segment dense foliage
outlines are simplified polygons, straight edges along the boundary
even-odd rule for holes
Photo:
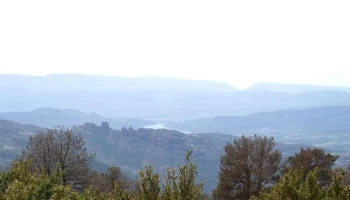
[[[8,171],[0,173],[0,199],[21,199],[25,200],[46,199],[71,199],[75,200],[92,199],[111,199],[140,200],[157,199],[161,200],[194,199],[200,199],[202,195],[203,183],[196,183],[197,167],[189,158],[193,151],[188,151],[183,164],[178,166],[178,171],[168,166],[166,175],[161,183],[161,175],[153,170],[155,169],[150,164],[140,171],[139,175],[135,181],[127,181],[118,167],[110,167],[106,173],[100,173],[93,171],[89,168],[89,163],[94,157],[85,150],[83,136],[73,134],[71,130],[62,127],[58,127],[38,134],[32,137],[22,157],[14,162]]]
[[[163,174],[152,165],[148,165],[140,170],[135,180],[127,180],[118,166],[111,167],[105,172],[92,171],[89,164],[94,157],[87,150],[82,136],[75,134],[69,129],[59,127],[38,133],[31,137],[22,157],[14,161],[8,170],[0,173],[0,200],[16,199],[25,200],[45,199],[102,200],[200,200],[208,199],[277,200],[289,199],[294,200],[327,200],[334,199],[341,200],[350,199],[349,171],[333,168],[334,163],[338,157],[330,154],[319,148],[301,148],[299,152],[281,162],[281,152],[277,149],[273,138],[255,136],[238,138],[232,143],[227,143],[224,149],[225,154],[221,156],[221,163],[219,175],[219,182],[212,196],[203,193],[204,182],[198,180],[197,165],[190,160],[191,155],[196,157],[192,150],[188,150],[183,162],[175,169],[169,165]]]
[[[31,162],[27,161],[23,161],[15,162],[8,171],[0,173],[0,200],[5,199],[33,200],[38,199],[71,199],[75,200],[92,199],[110,199],[141,200],[157,200],[200,199],[202,196],[202,191],[203,183],[195,183],[196,175],[196,165],[189,160],[191,152],[189,151],[186,156],[184,163],[179,166],[177,171],[170,167],[168,169],[166,177],[165,175],[163,185],[160,183],[161,177],[159,173],[155,172],[152,166],[146,166],[145,169],[141,170],[135,182],[129,184],[125,179],[123,183],[118,178],[114,180],[112,189],[108,190],[109,185],[102,182],[96,182],[92,185],[86,188],[80,192],[72,189],[72,185],[66,185],[63,181],[63,176],[64,172],[58,166],[49,176],[44,168],[35,170],[33,173]],[[103,175],[107,181],[112,181],[114,176],[120,172],[113,172],[117,168],[112,168],[110,171]]]
[[[287,200],[285,199],[294,200],[345,200],[350,199],[350,186],[344,185],[343,182],[343,170],[334,170],[332,173],[332,179],[329,186],[325,187],[321,187],[318,181],[319,177],[318,176],[319,172],[318,168],[313,169],[315,170],[309,172],[305,179],[303,171],[290,171],[283,176],[280,181],[271,188],[270,191],[265,191],[261,193],[258,197],[253,197],[252,200]]]
[[[205,181],[204,190],[209,193],[217,186],[220,158],[223,153],[223,148],[228,142],[232,143],[237,137],[231,135],[218,133],[207,133],[185,134],[177,131],[165,129],[148,129],[144,128],[140,129],[123,128],[122,130],[116,130],[109,127],[107,123],[99,125],[89,124],[78,126],[73,129],[74,134],[80,135],[84,135],[85,147],[91,152],[96,152],[96,159],[91,163],[91,168],[99,172],[106,172],[109,167],[117,165],[129,179],[134,179],[140,170],[149,163],[158,167],[163,175],[167,165],[175,167],[182,162],[185,153],[188,148],[193,150],[192,160],[197,164],[198,178]],[[30,137],[35,135],[39,132],[46,132],[46,129],[41,129],[38,127],[0,120],[0,145],[0,158],[1,156],[0,168],[6,168],[16,156],[21,154],[23,150],[27,145]],[[297,144],[285,144],[277,143],[275,148],[283,152],[284,157],[292,156],[303,145]],[[340,162],[346,158],[342,156],[339,161]]]

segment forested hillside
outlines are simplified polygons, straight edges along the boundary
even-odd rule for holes
[[[350,171],[346,168],[340,168],[334,169],[334,163],[340,156],[328,153],[322,148],[302,148],[294,154],[284,158],[273,137],[259,136],[247,137],[243,136],[225,144],[222,152],[216,156],[218,163],[204,163],[198,150],[192,145],[190,150],[177,150],[185,154],[184,159],[177,161],[177,159],[166,159],[171,165],[156,165],[151,161],[143,164],[135,178],[127,178],[118,165],[111,166],[103,172],[98,172],[90,167],[99,152],[92,153],[89,144],[85,143],[84,134],[92,139],[90,134],[97,131],[103,134],[114,133],[120,139],[125,139],[121,135],[132,135],[136,138],[141,137],[146,141],[150,139],[149,135],[156,137],[172,149],[180,146],[164,139],[164,135],[174,136],[171,141],[180,136],[180,141],[185,142],[178,132],[168,131],[140,130],[136,131],[124,129],[119,132],[111,131],[107,123],[104,123],[100,126],[86,124],[73,132],[71,128],[58,127],[41,131],[31,136],[22,154],[15,159],[7,170],[0,172],[0,199],[72,199],[79,200],[88,199],[161,200],[176,200],[180,199],[197,200],[219,200],[240,199],[244,200],[303,199],[343,199],[347,199],[350,193]],[[207,176],[209,168],[213,168],[215,165],[219,168],[216,173],[219,179],[217,184],[210,190],[203,190],[206,184],[213,184],[201,178]],[[129,152],[129,158],[143,159],[144,155],[140,154],[135,146]],[[174,156],[176,151],[172,151],[170,155],[162,154],[168,158]],[[89,128],[89,133],[81,131]],[[173,166],[175,161],[179,166]],[[206,167],[200,169],[201,165]],[[147,152],[153,154],[156,152]]]
[[[0,168],[4,169],[16,156],[20,155],[22,150],[27,143],[30,137],[38,133],[38,131],[43,131],[46,129],[33,125],[26,125],[6,120],[0,120],[0,136],[1,134],[0,141]]]
[[[83,136],[86,142],[86,145],[91,152],[96,152],[96,158],[93,164],[94,169],[99,171],[106,170],[107,166],[118,165],[128,177],[134,177],[137,173],[139,169],[150,163],[156,165],[161,170],[165,169],[166,165],[175,166],[182,161],[185,150],[193,150],[193,160],[198,163],[199,179],[204,180],[205,184],[205,190],[210,191],[216,186],[220,155],[223,153],[223,148],[227,142],[232,142],[235,137],[229,135],[216,133],[186,134],[177,131],[162,129],[157,130],[141,128],[141,129],[124,128],[120,130],[115,130],[109,127],[109,123],[104,123],[100,126],[88,123],[84,125],[75,127],[74,132]],[[44,129],[36,126],[24,125],[8,121],[0,121],[0,134],[7,137],[0,137],[0,142],[3,146],[2,153],[2,164],[8,164],[14,159],[16,155],[20,155],[23,149],[31,136]],[[299,149],[301,145],[295,145],[277,144],[284,157],[291,155]]]

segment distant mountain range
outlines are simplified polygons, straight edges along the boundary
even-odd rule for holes
[[[348,87],[327,86],[310,85],[304,84],[289,84],[283,83],[263,82],[259,82],[261,83],[256,83],[252,85],[247,89],[250,90],[265,90],[270,91],[287,93],[294,94],[305,92],[318,91],[324,91],[328,90],[337,91],[350,92],[350,88]]]
[[[350,93],[343,88],[325,87],[321,89],[316,86],[292,86],[299,88],[306,88],[304,92],[298,93],[302,89],[292,90],[287,88],[280,91],[274,91],[273,87],[263,87],[258,84],[246,90],[236,90],[226,83],[209,81],[197,81],[155,77],[130,78],[122,77],[85,75],[52,75],[41,77],[14,75],[0,75],[0,112],[20,112],[49,107],[61,109],[73,109],[88,113],[94,113],[111,118],[138,118],[158,120],[163,119],[190,119],[216,116],[221,115],[244,115],[259,112],[327,106],[350,106]]]
[[[331,106],[327,107],[322,107],[302,109],[277,111],[275,112],[264,112],[251,114],[243,116],[220,116],[193,120],[180,122],[168,122],[167,127],[174,129],[178,129],[195,132],[211,132],[213,131],[226,133],[244,131],[255,131],[263,129],[305,129],[318,127],[320,129],[329,126],[350,127],[350,106]]]
[[[104,116],[116,118],[146,118],[150,119],[167,118],[192,118],[208,117],[220,115],[241,115],[264,111],[273,111],[290,109],[329,106],[350,105],[350,93],[335,91],[322,91],[298,93],[293,95],[284,93],[264,91],[249,90],[247,91],[225,92],[190,92],[160,91],[146,92],[146,91],[118,93],[119,92],[85,92],[71,91],[69,92],[57,91],[34,93],[24,93],[18,92],[10,94],[1,90],[0,99],[0,111],[5,112],[15,112],[30,111],[38,108],[49,107],[62,109],[71,108],[87,113],[95,112]]]
[[[93,75],[71,74],[55,74],[44,76],[9,75],[5,74],[0,76],[0,91],[8,90],[9,91],[18,90],[22,92],[35,91],[43,92],[62,91],[88,91],[111,92],[151,91],[162,91],[166,90],[175,91],[204,91],[223,92],[227,92],[235,90],[233,87],[228,84],[223,82],[200,80],[192,80],[158,77],[125,77],[113,76]]]

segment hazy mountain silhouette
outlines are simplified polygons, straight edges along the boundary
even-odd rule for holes
[[[170,122],[166,127],[177,129],[196,132],[226,132],[224,133],[243,131],[256,131],[262,129],[299,129],[318,128],[321,130],[328,126],[333,126],[334,131],[336,127],[341,128],[350,128],[350,106],[332,106],[328,107],[323,107],[302,109],[278,111],[274,112],[264,112],[251,114],[243,116],[220,116],[209,118],[198,119],[189,121],[179,122]]]
[[[252,85],[247,89],[250,90],[264,90],[277,92],[281,92],[293,94],[304,92],[317,91],[324,91],[328,90],[337,91],[350,92],[350,88],[346,87],[328,86],[309,85],[305,84],[289,84],[283,83],[263,82],[259,82],[261,83],[256,83]]]
[[[54,75],[40,76],[12,75],[0,75],[0,89],[9,91],[14,90],[19,90],[23,92],[34,91],[46,91],[44,92],[53,91],[91,91],[108,92],[153,91],[171,90],[172,91],[206,91],[225,92],[234,90],[235,89],[228,84],[223,82],[200,80],[192,80],[158,77],[136,77],[138,78],[128,77],[94,75],[69,74],[52,74]]]
[[[29,111],[43,107],[52,107],[61,109],[72,108],[87,113],[95,112],[104,116],[120,118],[190,118],[209,117],[219,115],[241,115],[264,111],[272,111],[288,109],[341,105],[350,105],[350,93],[334,91],[321,91],[301,93],[293,95],[284,93],[264,91],[247,91],[225,92],[185,92],[163,91],[115,92],[79,92],[75,91],[63,92],[55,91],[26,94],[18,92],[10,94],[2,91],[0,101],[0,111],[5,112],[12,112]]]
[[[235,90],[226,83],[207,81],[195,81],[154,77],[132,78],[107,76],[81,75],[52,75],[40,77],[9,75],[0,75],[0,112],[14,112],[31,111],[37,108],[51,107],[61,109],[75,109],[85,113],[95,112],[106,117],[123,118],[193,118],[210,117],[220,115],[243,115],[256,112],[327,106],[350,105],[350,93],[341,91],[314,91],[292,94],[263,90]]]
[[[95,113],[87,114],[76,110],[70,109],[61,109],[63,110],[52,108],[39,108],[41,109],[36,109],[30,112],[0,112],[0,119],[12,120],[13,121],[24,124],[33,124],[44,127],[51,128],[58,125],[69,126],[73,126],[79,124],[83,124],[87,122],[99,124],[103,122],[108,122],[111,127],[119,129],[123,127],[134,127],[136,128],[154,124],[156,123],[148,120],[136,119],[123,119],[107,118],[102,116]]]

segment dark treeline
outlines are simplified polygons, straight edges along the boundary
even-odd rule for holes
[[[112,166],[105,172],[96,172],[89,167],[95,158],[95,154],[89,152],[85,147],[85,143],[82,135],[76,134],[70,129],[62,127],[56,127],[31,137],[22,155],[14,160],[8,171],[0,172],[0,200],[5,199],[74,199],[78,200],[87,199],[156,200],[201,200],[210,199],[225,200],[234,199],[245,200],[251,199],[255,200],[284,199],[298,200],[329,199],[350,199],[349,173],[347,169],[333,168],[338,156],[327,153],[322,148],[302,148],[295,155],[282,160],[281,152],[275,147],[275,142],[273,138],[256,136],[250,137],[242,137],[224,146],[224,153],[221,157],[220,170],[218,175],[219,181],[212,194],[204,194],[202,180],[197,180],[197,165],[190,160],[192,150],[184,152],[185,157],[183,163],[179,163],[178,168],[167,167],[165,174],[161,174],[151,165],[145,166],[134,180],[127,180],[118,166]]]

